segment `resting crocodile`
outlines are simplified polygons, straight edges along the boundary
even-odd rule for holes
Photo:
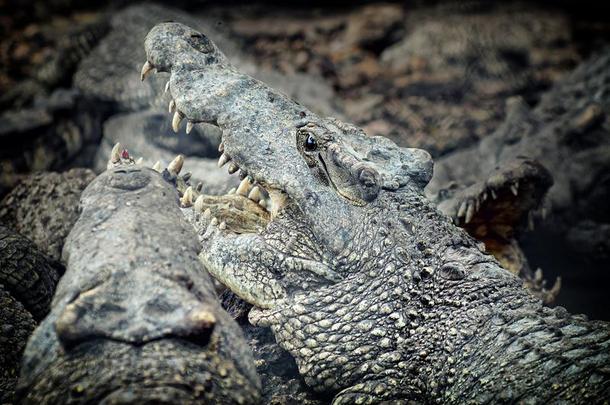
[[[95,179],[81,195],[82,214],[69,235],[64,251],[67,268],[53,299],[51,312],[36,330],[27,345],[17,393],[23,403],[126,403],[135,401],[139,403],[258,403],[260,396],[260,385],[249,349],[239,328],[217,301],[213,285],[196,257],[200,248],[193,230],[180,214],[176,190],[153,170],[136,164],[126,155],[109,163],[109,169]],[[151,211],[164,214],[151,216]],[[174,165],[170,170],[181,170]]]
[[[400,148],[385,138],[366,136],[360,129],[331,118],[322,118],[260,82],[237,71],[208,37],[178,22],[155,25],[145,40],[147,59],[142,71],[144,77],[152,70],[169,73],[169,90],[176,107],[172,122],[213,123],[222,129],[220,164],[228,164],[230,173],[240,171],[245,177],[237,193],[250,195],[252,182],[269,194],[271,201],[268,226],[256,232],[234,233],[223,219],[212,216],[211,210],[192,214],[203,245],[199,257],[210,273],[242,298],[255,305],[249,316],[254,324],[270,326],[279,344],[294,356],[306,383],[317,391],[334,395],[334,403],[409,402],[530,402],[569,401],[583,404],[609,397],[610,329],[608,324],[568,314],[563,308],[548,308],[522,288],[520,280],[501,267],[495,259],[481,251],[477,243],[425,198],[422,190],[432,176],[432,158],[423,150]],[[183,193],[182,202],[200,212],[203,197],[190,190]]]

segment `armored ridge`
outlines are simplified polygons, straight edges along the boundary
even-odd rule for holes
[[[82,214],[72,230],[64,248],[67,270],[58,287],[49,315],[35,331],[27,346],[18,391],[23,403],[55,402],[70,403],[144,401],[199,403],[257,403],[260,397],[260,384],[254,370],[253,359],[238,327],[217,303],[213,285],[197,260],[199,247],[191,227],[181,218],[176,190],[155,171],[133,163],[131,159],[118,159],[109,165],[109,169],[91,183],[81,196]],[[163,213],[150,217],[150,212]]]
[[[570,315],[563,308],[548,309],[521,287],[521,281],[480,250],[474,240],[445,217],[423,196],[423,188],[431,178],[432,161],[426,152],[398,147],[387,139],[366,137],[361,130],[332,119],[323,119],[232,67],[208,37],[181,24],[167,23],[153,27],[146,39],[147,61],[142,70],[143,77],[153,70],[170,73],[169,89],[175,104],[173,123],[176,128],[182,120],[216,123],[222,129],[221,164],[244,176],[240,195],[249,195],[253,183],[270,196],[269,223],[263,231],[236,233],[206,210],[196,222],[203,248],[199,258],[214,276],[257,308],[250,313],[250,321],[271,327],[279,344],[293,355],[306,382],[317,391],[335,395],[334,403],[372,403],[384,400],[441,402],[514,402],[566,400],[580,404],[605,398],[610,394],[608,373],[610,336],[608,324]],[[186,194],[182,201],[200,208],[196,198]]]

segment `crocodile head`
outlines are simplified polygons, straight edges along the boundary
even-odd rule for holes
[[[200,122],[216,123],[222,130],[220,165],[228,165],[229,173],[239,173],[243,179],[233,198],[246,211],[257,203],[265,208],[263,226],[233,226],[220,209],[190,188],[185,188],[181,199],[184,213],[197,230],[202,247],[199,257],[211,274],[245,300],[255,305],[249,316],[253,323],[271,327],[278,343],[295,357],[300,373],[312,388],[335,395],[334,403],[426,402],[435,401],[459,402],[459,398],[473,398],[474,402],[506,401],[508,397],[492,397],[499,392],[509,392],[513,401],[531,397],[541,393],[526,387],[548,385],[545,374],[536,369],[536,362],[519,363],[525,352],[536,354],[513,333],[503,332],[503,324],[537,333],[538,321],[518,323],[516,319],[539,319],[543,313],[540,302],[523,290],[521,281],[480,250],[479,244],[444,215],[423,195],[423,188],[430,178],[433,164],[425,151],[398,147],[388,139],[367,137],[361,130],[333,119],[321,118],[262,83],[235,70],[207,37],[178,23],[166,23],[155,26],[146,37],[147,61],[143,68],[143,76],[153,69],[168,73],[175,131],[186,117],[188,127]],[[522,375],[538,379],[525,387],[515,376],[511,364],[517,364]],[[488,367],[494,355],[501,356],[504,363]],[[562,337],[549,350],[564,350]],[[485,370],[486,378],[469,370]]]

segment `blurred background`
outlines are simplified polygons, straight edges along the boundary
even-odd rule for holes
[[[447,212],[490,248],[494,247],[542,290],[551,291],[557,276],[563,279],[555,303],[599,319],[610,319],[609,214],[610,180],[610,75],[609,66],[610,23],[600,1],[523,2],[445,1],[380,2],[178,1],[159,2],[46,0],[42,1],[0,0],[0,199],[0,220],[23,231],[9,207],[19,203],[12,190],[34,173],[85,167],[97,172],[103,170],[111,147],[119,140],[135,157],[141,156],[150,164],[167,161],[177,153],[187,154],[187,166],[210,193],[227,191],[232,181],[216,168],[218,130],[201,124],[190,135],[171,132],[163,76],[140,83],[144,36],[155,23],[172,20],[189,24],[210,36],[238,68],[276,87],[318,113],[338,117],[361,126],[370,135],[383,135],[401,145],[429,150],[440,166],[427,194],[438,203],[453,198]],[[537,199],[519,219],[499,230],[497,209],[509,211],[523,202],[515,198],[485,214],[478,206],[492,171],[499,170],[510,185],[527,184],[514,197]],[[516,172],[501,171],[514,160],[524,157],[539,161],[555,179],[553,187]],[[459,211],[463,201],[476,201],[475,219],[465,220]]]

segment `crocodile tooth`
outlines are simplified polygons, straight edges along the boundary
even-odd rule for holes
[[[147,76],[154,68],[154,66],[148,61],[146,61],[142,67],[141,72],[141,81],[145,81],[144,80]]]
[[[537,268],[537,269],[534,274],[534,279],[537,283],[541,283],[543,280],[543,273],[541,269],[542,268]]]
[[[166,94],[169,91],[170,83],[171,82],[167,81],[165,86],[164,91]]]
[[[120,143],[116,143],[111,151],[110,162],[114,163],[118,163],[120,161],[121,155],[121,145]]]
[[[194,126],[194,123],[191,121],[187,121],[186,129],[186,133],[189,134],[192,130]]]
[[[475,205],[474,203],[470,203],[466,212],[466,216],[465,221],[466,224],[470,222],[472,219],[474,215],[475,211]]]
[[[230,162],[229,166],[228,167],[228,172],[231,174],[233,174],[239,170],[239,168],[235,162]]]
[[[220,157],[218,163],[218,167],[222,167],[223,166],[232,159],[228,156],[229,155],[223,153]]]
[[[497,195],[494,189],[490,189],[490,190],[492,197],[494,200],[497,199]]]
[[[222,142],[220,142],[218,149],[218,151],[222,153],[224,150],[224,143]]]
[[[259,204],[259,205],[265,209],[267,209],[268,205],[268,203],[266,199],[262,199],[258,202]]]
[[[236,190],[237,189],[233,187],[233,188],[230,189],[227,193],[228,195],[233,194],[235,194]]]
[[[206,309],[200,308],[194,310],[189,314],[189,318],[191,322],[201,328],[209,328],[213,327],[216,323],[216,319],[213,313]]]
[[[245,177],[240,183],[236,191],[236,194],[244,196],[247,196],[249,191],[250,191],[251,183],[248,178],[249,177]]]
[[[182,113],[178,111],[177,110],[174,114],[172,121],[172,128],[176,134],[179,130],[180,124],[182,120],[184,117]]]
[[[143,163],[143,157],[139,157],[139,158],[135,160],[135,164],[140,165]]]
[[[160,161],[157,161],[152,167],[152,169],[160,173],[163,171],[162,165]]]
[[[224,230],[227,228],[226,224],[223,220],[219,225],[219,229]]]
[[[210,222],[211,225],[217,226],[219,224],[219,220],[215,217],[213,217]]]
[[[203,211],[203,216],[206,220],[207,219],[211,217],[211,212],[210,208],[206,208],[204,212]],[[199,196],[202,197],[203,200],[203,196]]]
[[[182,198],[180,200],[182,206],[187,207],[191,206],[193,203],[193,190],[191,186],[189,186],[185,191]]]
[[[168,110],[169,113],[173,113],[175,111],[176,107],[176,105],[175,100],[171,99],[169,103]]]
[[[184,156],[182,155],[178,155],[172,161],[167,168],[170,173],[170,174],[177,175],[179,174],[182,168],[184,161]]]
[[[460,206],[457,213],[457,217],[460,218],[464,216],[466,212],[467,208],[467,202],[463,201]]]
[[[511,190],[514,195],[517,196],[518,194],[518,187],[514,184],[513,183],[510,187]]]
[[[203,211],[204,203],[204,199],[203,195],[199,195],[196,199],[194,203],[194,209],[199,212],[201,212]]]
[[[262,195],[258,186],[254,186],[250,192],[248,196],[248,198],[255,202],[259,202],[261,200],[262,196]]]
[[[488,197],[488,193],[486,192],[484,192],[482,196],[482,201],[484,202],[486,201]]]

